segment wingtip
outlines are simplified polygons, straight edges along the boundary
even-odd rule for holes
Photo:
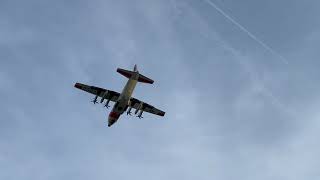
[[[165,112],[161,112],[157,114],[160,116],[164,116],[165,114]]]
[[[81,87],[80,83],[75,83],[74,87],[77,88],[81,88]]]

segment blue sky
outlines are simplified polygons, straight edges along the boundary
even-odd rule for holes
[[[247,35],[204,0],[154,0],[150,1],[108,0],[79,1],[1,0],[0,5],[0,115],[0,179],[14,180],[21,179],[141,179],[214,179],[228,180],[235,179],[262,180],[272,179],[319,180],[320,146],[318,139],[320,127],[319,119],[320,87],[318,81],[320,64],[318,60],[320,40],[319,1],[277,0],[260,1],[248,0],[239,1],[225,0],[211,0],[218,6],[277,53],[273,54]],[[101,106],[90,103],[93,96],[73,88],[75,81],[120,91],[127,79],[116,73],[116,67],[131,69],[134,64],[138,64],[140,72],[156,81],[154,85],[138,84],[134,96],[166,111],[166,116],[161,118],[146,114],[144,119],[123,116],[112,128],[107,128],[108,111]],[[278,55],[285,57],[287,65]]]

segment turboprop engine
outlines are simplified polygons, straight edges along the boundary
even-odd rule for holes
[[[144,110],[140,110],[140,111],[137,117],[141,119],[142,118],[144,117],[142,117],[143,111]]]
[[[96,94],[95,98],[90,102],[93,102],[95,105],[97,102],[98,94],[97,96]]]
[[[131,115],[131,113],[132,107],[130,106],[127,112],[127,115]]]

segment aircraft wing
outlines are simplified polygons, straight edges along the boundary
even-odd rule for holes
[[[120,95],[120,93],[113,91],[97,87],[93,86],[89,86],[84,84],[78,83],[77,82],[74,86],[79,89],[87,92],[101,97],[107,99],[109,99],[114,102],[117,101],[117,100]]]
[[[150,113],[161,116],[164,116],[165,114],[165,112],[156,108],[153,106],[139,100],[135,98],[131,98],[130,102],[131,100],[130,106],[135,109],[137,109]],[[142,107],[140,107],[141,105],[142,103]]]

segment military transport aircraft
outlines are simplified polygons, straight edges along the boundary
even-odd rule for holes
[[[108,120],[108,127],[112,126],[115,122],[119,119],[120,115],[127,111],[127,115],[131,115],[132,108],[136,109],[135,110],[135,114],[138,113],[137,117],[142,118],[142,113],[145,111],[156,115],[163,116],[165,115],[165,112],[158,109],[153,106],[132,97],[131,96],[135,87],[138,81],[139,82],[153,84],[153,80],[139,73],[138,69],[136,64],[133,71],[131,71],[119,68],[116,71],[129,79],[122,91],[122,93],[120,93],[113,91],[93,86],[89,86],[84,84],[78,83],[77,82],[74,86],[77,88],[87,92],[96,95],[92,102],[95,104],[98,102],[98,97],[101,97],[100,103],[103,103],[104,100],[106,100],[105,107],[109,108],[109,101],[115,102],[112,110],[109,115]]]

